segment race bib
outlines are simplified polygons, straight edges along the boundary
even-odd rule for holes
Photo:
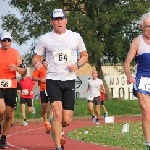
[[[22,95],[28,95],[29,93],[28,89],[23,89],[22,91]]]
[[[55,63],[60,64],[70,62],[71,58],[71,50],[67,49],[68,50],[58,50],[53,52],[54,60]]]
[[[12,80],[10,79],[0,79],[0,88],[10,88],[12,85]]]
[[[46,96],[48,96],[47,91],[46,93],[46,89],[45,92]]]
[[[140,81],[139,86],[138,88],[142,90],[144,90],[150,92],[150,78],[148,77],[141,77]]]
[[[93,96],[91,95],[89,95],[88,100],[94,101],[93,100]]]

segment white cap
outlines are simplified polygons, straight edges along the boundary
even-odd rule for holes
[[[2,34],[1,32],[1,36],[0,39],[2,40],[6,38],[12,39],[11,34],[8,32],[3,32]]]
[[[55,9],[52,13],[51,15],[51,19],[58,18],[56,17],[66,18],[66,13],[61,9]]]

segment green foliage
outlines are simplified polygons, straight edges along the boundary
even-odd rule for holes
[[[150,6],[150,1],[146,0],[93,0],[56,0],[52,1],[48,0],[32,0],[28,1],[16,0],[10,0],[10,6],[17,8],[22,16],[19,20],[15,15],[9,14],[5,16],[2,16],[3,23],[2,27],[6,30],[12,30],[14,41],[21,45],[23,43],[32,38],[32,39],[37,40],[38,37],[43,34],[50,31],[52,28],[49,24],[50,16],[50,12],[55,8],[62,8],[67,11],[68,17],[68,29],[79,32],[83,38],[85,42],[89,55],[89,62],[97,67],[99,59],[104,56],[108,56],[109,61],[111,59],[113,63],[117,63],[118,60],[123,61],[129,48],[131,40],[135,37],[140,33],[136,20],[139,20],[139,18],[142,14],[147,12],[147,11]],[[33,53],[34,45],[29,51],[29,53]]]

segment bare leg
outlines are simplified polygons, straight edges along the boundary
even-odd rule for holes
[[[105,114],[107,111],[105,105],[102,105],[102,107],[104,111]]]
[[[47,120],[47,108],[48,104],[46,103],[41,103],[42,107],[42,113],[43,121],[46,122]]]
[[[88,106],[91,114],[92,116],[96,116],[95,115],[93,107],[93,102],[88,102]]]
[[[3,135],[8,135],[8,132],[10,128],[12,121],[12,114],[14,110],[15,109],[9,106],[6,106],[6,110],[4,114],[4,118],[3,129]]]
[[[100,119],[100,105],[96,105],[96,111],[97,119]]]
[[[25,104],[21,104],[21,111],[23,119],[26,119],[25,106]]]
[[[61,148],[60,140],[62,129],[62,102],[60,101],[56,101],[51,104],[51,105],[53,112],[53,119],[52,126],[52,130],[54,134],[54,140],[56,148]]]
[[[142,110],[142,126],[144,135],[146,142],[150,142],[150,102],[149,104],[150,100],[150,96],[146,95],[143,93],[138,92],[138,96],[140,105]]]

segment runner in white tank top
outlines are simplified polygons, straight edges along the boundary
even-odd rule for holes
[[[88,106],[91,113],[92,117],[91,121],[94,123],[96,122],[96,124],[100,124],[100,103],[101,105],[100,96],[100,90],[101,90],[105,91],[105,89],[103,85],[103,81],[100,79],[98,79],[98,72],[95,70],[93,70],[92,73],[92,79],[89,79],[88,82],[88,87],[86,91],[83,93],[87,93],[90,89],[91,95],[89,95],[88,102]],[[97,117],[95,121],[95,115],[93,107],[93,103],[95,103],[96,109],[96,115]]]
[[[63,150],[65,141],[64,136],[60,139],[61,132],[63,127],[70,125],[72,118],[74,109],[75,97],[75,85],[76,73],[76,69],[86,62],[88,60],[88,56],[85,45],[81,36],[77,33],[66,29],[67,20],[65,12],[61,9],[55,9],[51,15],[51,23],[53,26],[53,31],[41,36],[37,44],[35,51],[36,55],[34,55],[32,62],[34,66],[37,62],[42,62],[41,58],[43,54],[46,54],[46,60],[48,64],[47,68],[46,79],[46,88],[49,98],[50,96],[51,107],[54,112],[54,116],[53,122],[51,118],[52,127],[51,135],[55,137],[54,142],[55,142],[56,150]],[[80,58],[77,63],[77,55],[76,50],[80,51]]]

